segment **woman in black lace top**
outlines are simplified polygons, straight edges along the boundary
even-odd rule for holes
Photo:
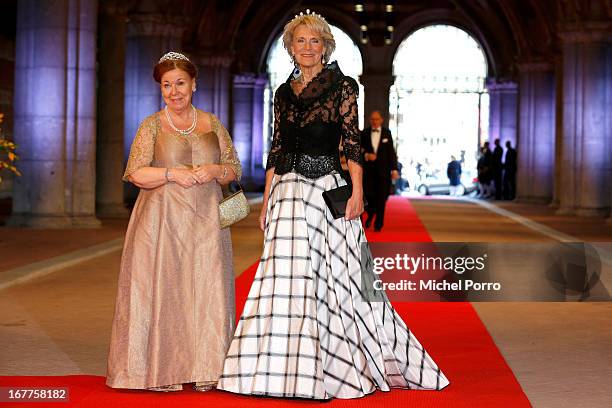
[[[260,221],[264,236],[264,249],[256,275],[227,355],[217,388],[235,393],[320,399],[361,397],[378,389],[388,391],[392,388],[421,389],[443,389],[449,382],[406,326],[389,302],[367,302],[361,292],[361,249],[366,240],[359,216],[363,211],[362,175],[357,106],[358,87],[354,79],[343,75],[336,62],[325,65],[336,46],[329,26],[321,16],[308,12],[296,17],[285,26],[283,37],[284,44],[298,68],[276,92],[274,104],[274,134],[267,164],[265,193]],[[353,187],[344,218],[334,219],[324,203],[322,192],[347,184],[341,177],[339,150],[341,142],[347,160]]]
[[[279,87],[275,95],[274,107],[275,121],[273,140],[267,163],[267,178],[272,179],[273,174],[283,175],[292,171],[311,179],[316,179],[336,171],[342,173],[339,156],[339,147],[341,141],[347,159],[351,178],[354,182],[353,195],[348,204],[346,220],[354,219],[363,212],[362,180],[362,156],[360,150],[360,132],[358,126],[358,116],[357,105],[358,85],[354,79],[343,75],[336,61],[324,67],[321,63],[317,74],[303,85],[304,72],[294,80],[293,75]],[[265,206],[260,218],[263,231],[266,215]],[[266,183],[267,188],[272,183]]]

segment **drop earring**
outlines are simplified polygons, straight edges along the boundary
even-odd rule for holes
[[[292,76],[294,80],[298,79],[301,75],[301,70],[295,59],[294,55],[292,53],[291,58],[292,62],[294,66],[294,70],[293,71]]]

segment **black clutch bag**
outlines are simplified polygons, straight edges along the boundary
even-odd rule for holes
[[[347,202],[350,197],[352,193],[352,187],[349,185],[345,185],[330,190],[324,191],[322,194],[323,198],[331,213],[333,218],[337,219],[344,216],[346,212],[346,208]],[[364,205],[368,205],[367,204],[364,198]]]

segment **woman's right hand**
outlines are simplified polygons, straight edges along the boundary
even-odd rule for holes
[[[169,181],[174,182],[178,184],[184,188],[189,188],[194,186],[198,182],[196,174],[192,170],[188,169],[170,169],[168,173],[168,177]]]
[[[260,213],[259,220],[260,229],[263,231],[265,231],[266,220],[267,210],[267,204],[268,203],[264,202]]]

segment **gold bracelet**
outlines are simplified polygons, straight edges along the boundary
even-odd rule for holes
[[[227,167],[225,166],[223,166],[223,173],[221,177],[221,179],[225,179],[227,175]]]

